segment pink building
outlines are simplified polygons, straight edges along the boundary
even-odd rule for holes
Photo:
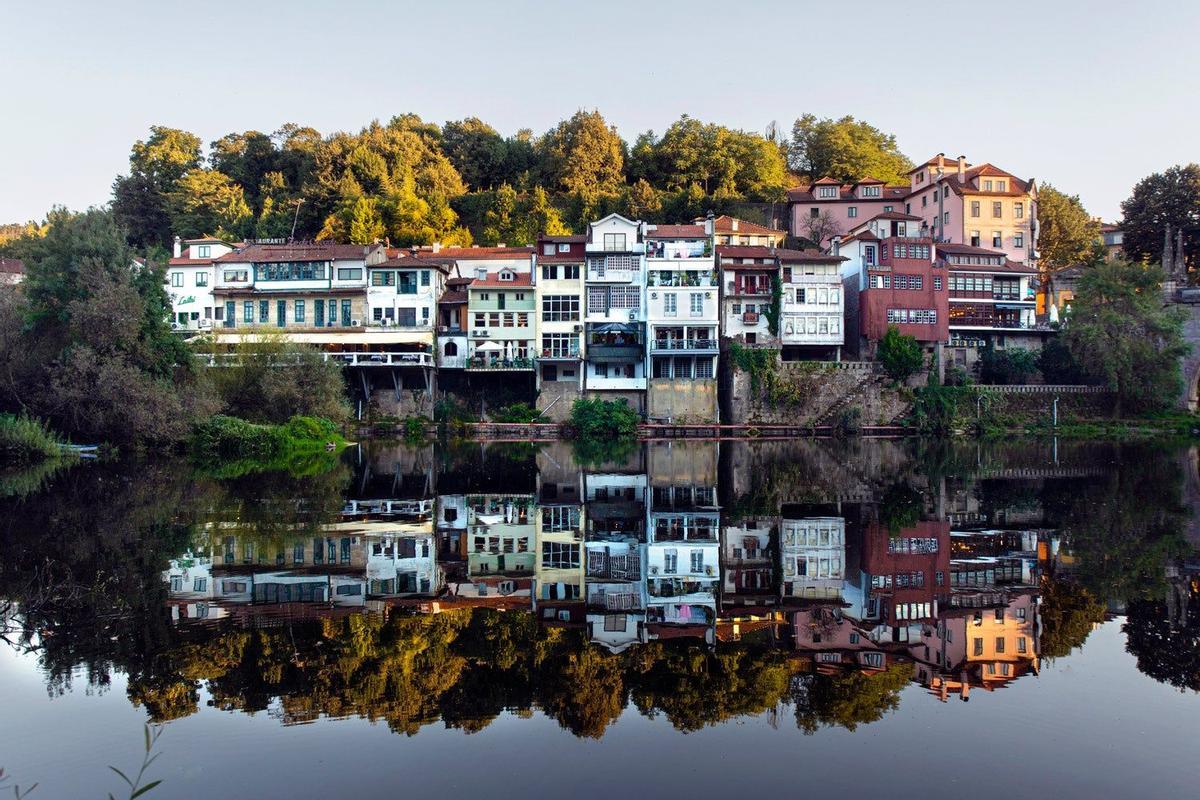
[[[868,177],[851,184],[843,184],[826,176],[809,185],[798,187],[787,192],[790,209],[791,235],[811,240],[820,237],[819,245],[826,247],[833,236],[846,234],[864,221],[886,212],[902,212],[910,189],[908,185],[887,185],[882,181]]]

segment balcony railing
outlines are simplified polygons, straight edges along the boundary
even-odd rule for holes
[[[525,357],[507,358],[492,358],[480,356],[472,356],[467,360],[466,367],[467,371],[476,370],[512,371],[517,370],[532,370],[534,366],[534,359]]]
[[[689,351],[716,350],[718,345],[715,339],[671,339],[655,339],[652,346],[652,350],[667,351]]]
[[[689,275],[685,273],[669,273],[664,276],[661,270],[651,268],[648,272],[648,286],[653,287],[702,288],[711,288],[718,285],[713,274],[705,273],[698,275]]]
[[[587,351],[589,359],[599,361],[607,360],[626,361],[635,361],[639,359],[644,351],[641,343],[631,343],[627,344],[594,344],[589,346]]]
[[[563,360],[579,358],[579,349],[578,345],[573,345],[567,348],[544,348],[538,358],[544,360]]]
[[[434,359],[431,354],[422,352],[371,352],[323,351],[322,356],[327,361],[332,360],[344,366],[375,367],[396,366],[412,366],[429,367],[434,366]],[[210,366],[236,365],[241,360],[237,353],[199,354],[199,357]],[[299,356],[293,359],[284,359],[279,363],[293,363],[299,360]]]
[[[467,360],[467,356],[459,355],[448,356],[444,355],[439,357],[439,365],[441,368],[460,369],[465,368]]]
[[[737,283],[731,282],[727,284],[727,293],[731,295],[740,296],[752,295],[759,296],[771,295],[772,290],[769,283]]]

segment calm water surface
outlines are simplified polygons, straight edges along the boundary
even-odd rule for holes
[[[293,465],[291,473],[253,473],[234,465],[204,472],[175,460],[81,466],[54,474],[0,474],[0,763],[13,784],[41,783],[32,798],[102,797],[122,787],[109,765],[137,772],[145,723],[162,731],[147,778],[164,780],[148,797],[328,797],[426,793],[504,797],[768,791],[927,797],[931,794],[1192,797],[1200,783],[1194,732],[1200,711],[1200,481],[1195,450],[1143,446],[808,441],[783,443],[691,442],[579,453],[566,444],[410,447],[374,442],[335,461]]]

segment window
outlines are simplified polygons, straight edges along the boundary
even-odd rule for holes
[[[1013,242],[1014,247],[1024,247],[1024,237],[1022,232],[1014,233]]]
[[[254,303],[251,301],[244,301],[243,306],[243,321],[247,323],[254,323]]]
[[[261,300],[259,303],[259,323],[267,323],[269,320],[269,309],[270,303],[266,300]]]
[[[950,220],[950,212],[944,212],[943,217],[943,224],[949,224]]]
[[[971,231],[970,242],[971,246],[975,247],[979,247],[981,242],[981,237],[980,232],[976,230],[977,231]]]
[[[607,312],[608,308],[608,296],[605,287],[589,287],[588,291],[587,310],[587,314],[603,314]]]
[[[362,268],[338,268],[337,273],[338,280],[347,281],[362,279]]]
[[[202,271],[195,273],[195,285],[198,287],[206,287],[209,283],[207,272]]]
[[[260,263],[254,265],[256,281],[280,281],[325,280],[327,276],[326,262],[279,262],[277,263]]]
[[[1027,641],[1026,637],[1017,637],[1017,651],[1019,654],[1023,654],[1027,653]]]
[[[984,180],[984,191],[993,191],[993,181],[989,180]]]
[[[818,197],[823,198],[836,198],[838,195],[838,187],[834,186],[821,186],[818,191]]]
[[[422,287],[426,287],[430,286],[430,270],[422,270],[420,274],[420,284]]]
[[[565,333],[544,333],[542,337],[542,348],[543,356],[557,358],[573,357],[578,354],[577,342],[575,334]]]
[[[810,218],[814,219],[820,217],[820,211],[818,207],[810,207]]]
[[[970,207],[970,217],[976,218],[980,216],[981,210],[981,206],[980,201],[972,201]]]
[[[183,287],[184,283],[184,273],[176,271],[170,274],[170,281],[173,288]]]
[[[636,310],[640,308],[640,288],[636,286],[615,286],[610,289],[611,308]]]
[[[1019,201],[1014,203],[1014,218],[1020,219],[1024,217],[1024,203]]]
[[[992,205],[992,214],[993,218],[1002,218],[1002,202],[998,201],[994,201]]]
[[[543,265],[541,272],[543,280],[556,280],[558,277],[558,269],[557,265]],[[549,244],[548,248],[553,252],[553,246]]]
[[[556,245],[552,243],[543,244],[542,251],[543,255],[548,256],[552,256],[556,251]]]
[[[579,321],[580,301],[578,296],[570,295],[547,295],[543,297],[542,310],[542,321]]]
[[[974,656],[982,656],[984,647],[982,638],[978,637],[973,638],[973,652]]]
[[[223,272],[222,277],[223,281],[227,283],[244,283],[248,282],[248,270],[228,270]]]
[[[933,202],[937,202],[939,198],[939,195],[938,190],[935,189],[933,193]]]
[[[875,247],[872,245],[864,246],[864,260],[867,265],[873,265],[877,262],[875,258],[876,254]]]
[[[893,206],[891,205],[885,205],[882,210],[886,213],[892,212],[893,210]]]
[[[579,272],[580,266],[577,264],[563,265],[563,280],[579,280]]]
[[[677,551],[674,549],[667,549],[664,554],[664,574],[674,574],[678,572],[677,559]]]
[[[992,238],[992,246],[995,248],[999,248],[1003,246],[1002,234],[998,231],[994,231]]]
[[[702,316],[703,312],[704,298],[702,293],[694,292],[690,294],[690,315],[694,317]]]
[[[371,282],[372,286],[391,286],[395,285],[395,279],[396,273],[392,271],[371,271]]]
[[[858,210],[856,206],[851,206],[847,208],[847,216],[850,218],[856,218],[858,215]]]
[[[199,245],[197,249],[198,251],[197,258],[207,258],[211,257],[211,245]]]
[[[865,198],[877,198],[881,196],[881,186],[864,186],[861,190],[861,196]]]
[[[603,246],[605,251],[622,251],[626,250],[626,234],[622,233],[605,233],[603,236]]]
[[[670,316],[675,316],[677,313],[677,294],[673,292],[664,293],[664,314]]]
[[[943,287],[943,282],[941,276],[933,276],[933,287],[935,291],[941,291]]]
[[[305,310],[305,300],[294,300],[294,321],[297,323],[304,323],[306,315]]]
[[[996,181],[996,191],[1002,192],[1007,191],[1007,184],[1006,180],[1001,179]]]
[[[703,562],[704,550],[694,549],[690,551],[690,571],[693,573],[700,573],[704,571],[704,566]]]
[[[1001,654],[1005,653],[1005,637],[996,637],[995,642],[995,651],[997,654]]]
[[[922,207],[927,207],[928,203],[928,199],[929,199],[927,195],[922,195]]]
[[[542,559],[544,568],[561,569],[569,569],[578,568],[580,564],[580,549],[578,545],[573,543],[548,541],[542,543]]]

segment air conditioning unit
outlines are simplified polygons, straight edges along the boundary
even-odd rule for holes
[[[583,327],[581,324],[577,324],[573,327],[574,332],[578,333],[582,331]]]
[[[651,294],[651,298],[653,299],[657,299],[658,297],[658,293],[656,292],[652,292]]]
[[[712,292],[710,291],[706,292],[705,293],[705,298],[711,298],[712,296]]]
[[[633,322],[637,320],[637,311],[631,310],[629,313],[629,321]]]
[[[352,319],[351,322],[351,326],[354,327],[360,327],[362,324],[361,320],[357,319]]]

